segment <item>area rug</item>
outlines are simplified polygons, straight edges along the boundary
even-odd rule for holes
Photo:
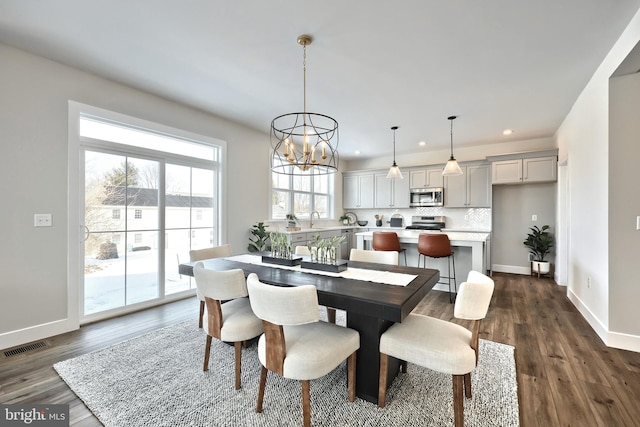
[[[104,349],[55,364],[54,368],[69,386],[104,425],[118,427],[145,426],[293,426],[302,424],[301,389],[299,381],[288,380],[269,373],[262,414],[255,413],[260,369],[255,342],[242,352],[242,389],[234,390],[234,347],[214,340],[209,372],[202,372],[205,335],[193,321],[186,321]],[[381,409],[372,403],[359,399],[352,403],[348,402],[346,384],[346,363],[326,376],[311,382],[312,426],[453,426],[452,376],[440,374],[409,363],[407,374],[399,374],[388,391],[386,408]],[[517,387],[513,347],[481,339],[479,365],[472,375],[473,398],[465,400],[465,426],[519,426]]]

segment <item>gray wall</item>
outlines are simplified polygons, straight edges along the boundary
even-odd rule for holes
[[[640,122],[639,118],[640,106],[640,73],[610,79],[609,176],[609,259],[610,307],[615,308],[610,310],[610,329],[632,335],[640,335],[640,323],[637,315],[640,298],[640,281],[637,270],[640,263],[640,231],[636,229],[637,216],[640,215],[640,167]]]
[[[528,248],[523,244],[530,227],[548,225],[555,236],[556,228],[556,183],[542,183],[538,184],[514,185],[493,185],[493,208],[492,263],[494,270],[499,271],[515,272],[527,274],[530,270],[530,265],[528,261]],[[553,252],[544,260],[554,262],[554,256]],[[537,221],[532,221],[532,215],[537,215]]]
[[[68,237],[67,218],[67,193],[68,101],[72,100],[227,141],[228,155],[227,195],[228,241],[236,252],[245,251],[251,223],[268,217],[267,123],[263,134],[220,118],[60,64],[5,45],[0,44],[0,155],[2,162],[0,188],[2,207],[0,211],[0,272],[0,349],[78,327],[76,316],[79,304],[68,285],[67,258]],[[34,213],[53,213],[53,228],[33,228]]]

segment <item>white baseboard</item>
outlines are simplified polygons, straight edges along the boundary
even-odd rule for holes
[[[571,289],[568,289],[567,295],[570,300],[601,339],[606,346],[619,349],[637,352],[640,352],[640,336],[626,334],[617,332],[609,331],[604,325],[591,311]]]
[[[15,347],[24,344],[43,339],[78,329],[79,325],[67,319],[63,319],[51,322],[1,334],[0,335],[0,349],[5,349]]]
[[[525,267],[505,265],[496,264],[492,264],[492,271],[496,272],[511,273],[513,274],[530,275],[531,271],[530,267]]]

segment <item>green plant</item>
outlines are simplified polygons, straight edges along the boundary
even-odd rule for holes
[[[547,225],[543,225],[542,228],[535,226],[530,228],[531,232],[527,234],[527,239],[522,243],[529,248],[530,252],[534,257],[534,261],[543,262],[545,257],[554,245],[554,240],[552,234],[548,231],[550,227]]]
[[[293,213],[288,213],[290,214],[286,214],[286,219],[292,221],[296,221],[297,219],[296,215]]]
[[[250,232],[255,239],[249,238],[250,241],[248,247],[248,252],[261,252],[267,250],[267,240],[270,238],[265,228],[269,226],[264,224],[264,222],[259,222],[250,229]]]

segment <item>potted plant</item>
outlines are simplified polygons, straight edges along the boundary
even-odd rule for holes
[[[287,226],[287,228],[292,229],[290,228],[295,228],[297,224],[297,222],[296,224],[297,218],[294,213],[288,213],[290,214],[286,214]]]
[[[541,229],[537,226],[531,227],[526,239],[523,244],[529,248],[530,252],[533,256],[532,267],[533,271],[543,274],[549,273],[550,269],[550,262],[544,260],[545,256],[549,253],[554,244],[553,235],[548,231],[550,227],[547,225],[543,225]]]
[[[339,218],[340,220],[345,225],[349,225],[349,219],[350,219],[348,215],[344,214]]]
[[[267,241],[269,236],[266,230],[267,225],[264,225],[264,222],[259,222],[250,229],[251,234],[256,239],[252,240],[251,237],[248,247],[248,252],[261,252],[267,250]]]

